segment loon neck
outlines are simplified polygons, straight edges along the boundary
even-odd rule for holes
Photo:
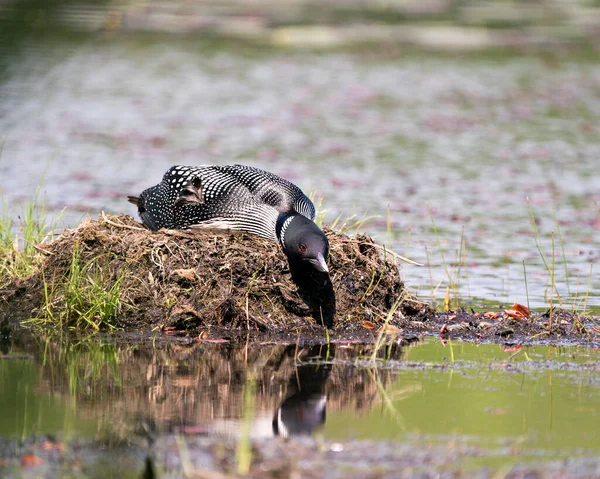
[[[289,213],[281,213],[278,217],[276,222],[275,229],[276,236],[280,244],[285,248],[284,239],[286,231],[290,224],[299,214],[295,213],[287,214]]]

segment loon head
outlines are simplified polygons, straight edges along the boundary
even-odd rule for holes
[[[280,407],[276,412],[272,421],[272,425],[273,435],[285,438],[292,436],[309,435],[318,428],[324,425],[326,418],[326,395],[316,393],[308,394],[303,392],[299,392],[284,401]]]
[[[307,264],[319,271],[327,273],[329,272],[326,262],[329,250],[329,244],[327,238],[323,232],[314,222],[299,214],[295,214],[283,218],[277,223],[281,225],[278,229],[278,237],[288,258],[291,263],[300,264]]]

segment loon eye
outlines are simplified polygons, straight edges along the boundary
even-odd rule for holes
[[[300,252],[305,253],[307,249],[306,245],[302,244],[300,244],[299,247]]]

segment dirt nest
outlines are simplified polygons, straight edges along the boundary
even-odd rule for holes
[[[423,321],[432,316],[431,308],[407,293],[400,278],[396,259],[365,234],[353,238],[325,229],[330,245],[329,267],[331,281],[324,272],[304,278],[303,284],[292,281],[288,261],[277,244],[250,234],[199,230],[151,232],[127,215],[103,216],[96,220],[87,219],[77,228],[65,231],[57,240],[42,246],[44,258],[38,270],[28,278],[16,280],[0,292],[0,314],[12,322],[39,316],[60,317],[66,302],[61,294],[72,270],[73,258],[77,257],[89,275],[102,278],[107,290],[117,283],[121,291],[119,312],[116,316],[117,326],[129,330],[149,330],[155,328],[188,332],[209,331],[211,327],[268,331],[292,331],[331,322],[336,330],[362,328],[365,320],[376,325],[382,324],[391,309],[399,306],[392,322],[404,316]],[[56,296],[49,300],[48,291]]]

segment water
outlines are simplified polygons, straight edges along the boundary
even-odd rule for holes
[[[9,206],[32,198],[40,184],[52,216],[67,208],[59,224],[73,227],[87,213],[136,211],[124,198],[158,182],[169,165],[246,162],[281,174],[322,199],[327,222],[354,215],[374,217],[362,229],[380,241],[427,267],[404,266],[403,274],[409,287],[425,299],[442,299],[447,291],[474,307],[529,302],[531,307],[543,309],[556,298],[531,225],[530,208],[537,221],[544,259],[555,272],[559,303],[579,309],[600,307],[600,280],[593,267],[600,256],[600,180],[596,172],[600,155],[600,66],[594,63],[528,57],[508,58],[446,58],[366,52],[313,53],[305,51],[259,50],[158,37],[35,44],[11,64],[10,74],[1,86],[0,125],[3,147],[0,163],[0,192]]]
[[[568,463],[572,476],[600,469],[600,406],[600,352],[584,348],[539,346],[507,350],[502,345],[453,343],[444,346],[434,338],[405,348],[394,347],[374,363],[366,358],[372,353],[371,346],[339,343],[328,346],[292,345],[258,345],[158,343],[134,337],[136,344],[94,339],[77,342],[35,341],[28,337],[4,345],[5,356],[0,361],[0,406],[11,413],[0,416],[0,436],[6,441],[50,436],[63,444],[62,472],[75,454],[84,470],[100,457],[129,445],[126,454],[133,469],[140,470],[145,456],[138,451],[153,448],[156,461],[167,469],[181,467],[177,452],[164,445],[179,435],[186,437],[193,454],[207,455],[197,441],[226,437],[237,443],[246,425],[250,425],[250,437],[260,444],[282,444],[274,440],[274,418],[280,435],[303,441],[302,437],[316,437],[325,448],[363,448],[362,461],[372,468],[382,450],[402,451],[417,458],[424,450],[446,459],[446,470],[458,465],[468,473],[509,469],[515,465],[548,471]],[[5,472],[20,470],[5,453]],[[381,467],[394,467],[396,457],[381,458]],[[343,465],[330,458],[331,477]],[[149,433],[153,438],[152,446],[141,446]],[[49,477],[58,465],[48,460]],[[253,393],[250,399],[244,394],[251,386]]]

